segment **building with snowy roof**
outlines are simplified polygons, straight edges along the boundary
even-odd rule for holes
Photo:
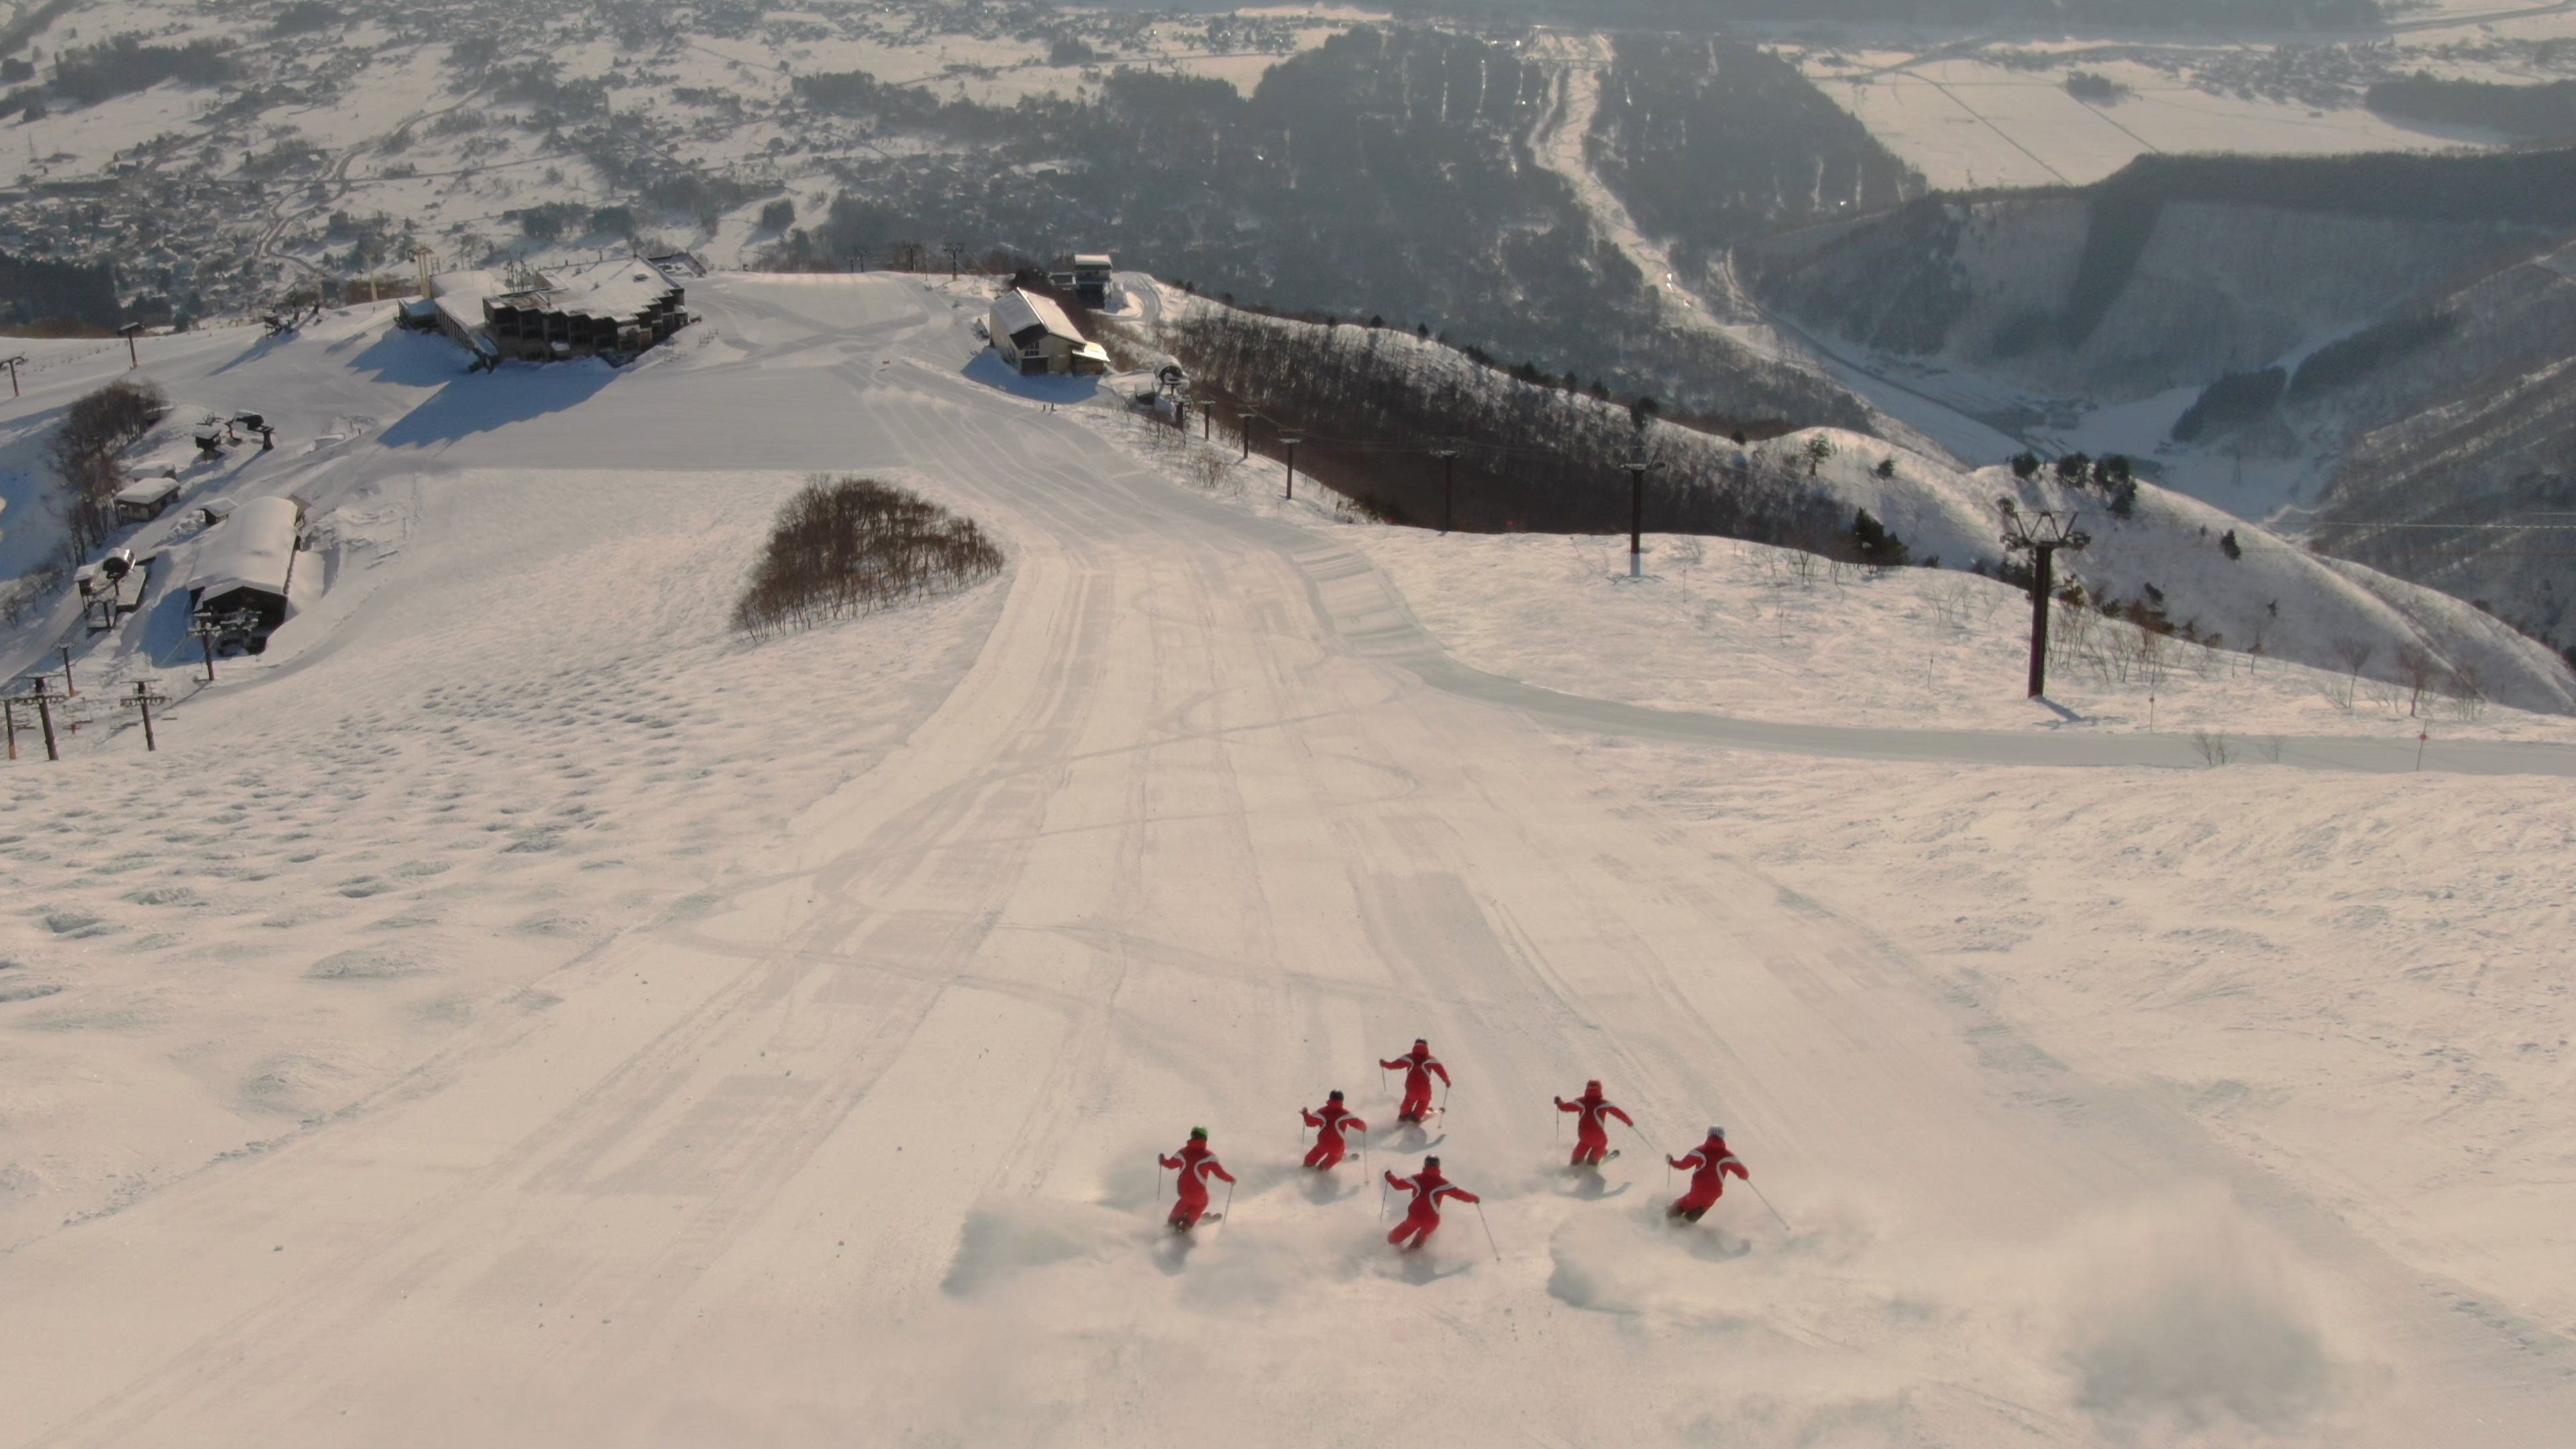
[[[1110,364],[1105,350],[1084,338],[1059,304],[1049,297],[1011,289],[996,297],[987,316],[987,335],[991,346],[1017,371],[1024,374],[1106,373]]]
[[[1075,254],[1072,260],[1071,285],[1077,298],[1085,305],[1096,309],[1105,307],[1108,288],[1112,283],[1113,257],[1104,253]]]
[[[232,635],[254,654],[264,646],[267,634],[284,621],[303,515],[302,506],[290,497],[274,496],[245,501],[208,532],[189,585],[192,612],[222,619],[246,615]]]
[[[668,338],[691,319],[684,308],[685,293],[666,271],[638,258],[628,257],[587,267],[537,287],[486,297],[482,304],[484,332],[502,357],[544,360],[613,353],[638,353]]]

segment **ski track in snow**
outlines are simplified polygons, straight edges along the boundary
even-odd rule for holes
[[[1990,992],[1892,927],[1973,901],[1971,932],[2068,930],[2088,896],[1924,869],[1924,802],[1879,833],[1880,797],[2017,789],[2230,802],[2242,773],[1834,762],[1618,739],[1640,716],[1444,663],[1384,579],[1325,532],[1183,489],[1086,417],[1077,384],[998,391],[969,374],[966,293],[892,278],[725,278],[692,284],[706,323],[642,365],[458,376],[443,344],[347,315],[286,344],[187,343],[152,364],[175,397],[255,393],[292,439],[348,414],[392,420],[336,446],[243,464],[223,488],[298,491],[350,546],[266,658],[168,711],[161,755],[96,726],[63,764],[5,771],[22,905],[0,918],[1,980],[62,987],[0,1006],[0,1388],[10,1443],[824,1443],[1356,1442],[1404,1424],[1443,1443],[2543,1443],[2574,1398],[2562,1289],[2514,1275],[2547,1255],[2547,1229],[2471,1254],[2482,1184],[2444,1177],[2445,1215],[2322,1170],[2313,1132],[2280,1149],[2155,1087],[2149,1049],[2032,985]],[[725,637],[723,611],[775,503],[824,468],[907,479],[997,530],[1009,576],[950,599],[751,649]],[[1438,1150],[1492,1224],[1456,1207],[1427,1255],[1390,1257],[1367,1178],[1302,1176],[1294,1110],[1339,1085],[1372,1121],[1392,1110],[1372,1063],[1424,1034],[1457,1076]],[[1667,1231],[1649,1151],[1685,1148],[1722,1121],[1788,1228],[1739,1187],[1697,1233]],[[1242,1180],[1223,1222],[1186,1245],[1160,1231],[1152,1157],[1197,1123]],[[1599,1075],[1645,1129],[1600,1183],[1564,1177],[1547,1097]],[[2279,773],[2258,807],[2279,823],[2449,781]],[[2322,951],[2279,994],[2261,971],[2230,986],[2296,1023],[2338,1010]],[[2537,801],[2519,849],[2566,825],[2563,779],[2463,782]],[[2545,1113],[2546,1054],[2487,1094]],[[2421,1087],[2356,1133],[2426,1133]],[[1425,1143],[1378,1132],[1366,1168],[1412,1167]],[[58,405],[104,373],[34,391],[13,417]],[[2064,804],[2032,828],[2041,850],[2072,839]],[[2487,1125],[2563,1142],[2555,1118]],[[2408,854],[2344,857],[2389,880]]]

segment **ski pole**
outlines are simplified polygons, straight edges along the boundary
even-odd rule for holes
[[[1385,1215],[1388,1190],[1388,1183],[1382,1177],[1381,1182],[1381,1205],[1378,1217],[1381,1223]]]
[[[1483,1212],[1481,1201],[1476,1205],[1480,1220],[1489,1239],[1489,1247],[1493,1251],[1495,1259],[1499,1264],[1502,1260],[1502,1256],[1491,1232],[1490,1225]]]
[[[1754,1191],[1757,1197],[1780,1223],[1784,1230],[1794,1234],[1794,1230],[1758,1186],[1752,1183],[1748,1175],[1741,1180]]]
[[[1221,1236],[1225,1229],[1232,1222],[1231,1203],[1234,1183],[1229,1181],[1227,1196],[1224,1206],[1219,1215],[1219,1226],[1218,1235]]]

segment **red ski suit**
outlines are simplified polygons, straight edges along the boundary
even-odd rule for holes
[[[1384,1070],[1404,1069],[1406,1073],[1403,1098],[1399,1111],[1399,1121],[1421,1122],[1431,1108],[1430,1074],[1437,1073],[1445,1087],[1450,1081],[1444,1066],[1432,1057],[1425,1045],[1418,1043],[1412,1050],[1396,1059],[1380,1061]]]
[[[1728,1149],[1723,1137],[1711,1136],[1699,1147],[1679,1158],[1668,1157],[1668,1166],[1694,1172],[1687,1191],[1668,1208],[1668,1216],[1684,1217],[1694,1222],[1722,1197],[1725,1174],[1731,1173],[1740,1179],[1749,1180],[1748,1170]]]
[[[1608,1152],[1608,1138],[1604,1116],[1613,1116],[1634,1128],[1633,1120],[1621,1109],[1610,1103],[1596,1090],[1588,1090],[1575,1100],[1557,1099],[1559,1111],[1581,1113],[1577,1144],[1570,1159],[1570,1166],[1597,1166]]]
[[[1389,1186],[1416,1194],[1406,1216],[1388,1235],[1388,1242],[1409,1250],[1421,1247],[1440,1224],[1439,1202],[1445,1197],[1472,1203],[1481,1201],[1477,1196],[1451,1184],[1436,1167],[1426,1167],[1411,1178],[1401,1178],[1390,1170],[1384,1175]]]
[[[1318,1130],[1317,1140],[1304,1159],[1304,1165],[1310,1169],[1327,1170],[1339,1165],[1347,1153],[1344,1131],[1367,1131],[1367,1123],[1352,1114],[1339,1102],[1329,1102],[1317,1111],[1301,1111],[1305,1124]]]
[[[1210,1175],[1232,1183],[1236,1181],[1214,1156],[1204,1139],[1192,1138],[1181,1150],[1179,1156],[1164,1156],[1159,1159],[1162,1168],[1180,1170],[1176,1183],[1176,1203],[1169,1220],[1174,1229],[1185,1230],[1194,1227],[1209,1205],[1209,1190],[1206,1180]]]

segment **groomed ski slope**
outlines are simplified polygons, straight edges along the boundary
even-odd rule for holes
[[[691,286],[708,323],[644,366],[457,377],[436,343],[349,322],[285,344],[182,343],[152,365],[176,398],[246,390],[295,438],[322,431],[297,405],[373,419],[335,445],[239,468],[236,490],[294,489],[335,525],[339,567],[265,659],[168,712],[160,756],[94,731],[54,775],[8,770],[12,847],[33,898],[6,925],[13,970],[64,989],[0,1008],[0,1157],[96,1191],[103,1142],[137,1154],[68,1226],[17,1213],[0,1270],[0,1440],[15,1444],[1324,1444],[2545,1444],[2576,1404],[2564,1331],[2453,1278],[2445,1255],[2350,1227],[2339,1202],[2133,1083],[2087,1079],[1874,927],[1871,880],[1819,899],[1645,806],[1550,728],[1616,735],[1623,713],[1574,701],[1559,719],[1439,653],[1379,578],[1326,534],[1181,490],[1092,426],[972,375],[971,307],[903,279],[716,277]],[[721,613],[771,507],[817,468],[904,478],[994,527],[1012,553],[1006,578],[956,600],[752,650],[725,641]],[[1391,1258],[1369,1180],[1300,1178],[1296,1111],[1338,1085],[1372,1121],[1393,1106],[1372,1065],[1420,1034],[1458,1078],[1436,1149],[1491,1222],[1455,1210],[1427,1255]],[[1686,1150],[1719,1122],[1789,1229],[1738,1188],[1696,1233],[1666,1232],[1654,1152]],[[1183,1250],[1160,1232],[1153,1164],[1197,1124],[1243,1181],[1223,1221]],[[1559,1175],[1549,1100],[1596,1075],[1646,1129],[1596,1192]],[[2027,736],[1960,734],[1969,749],[2031,759]],[[2495,744],[2521,767],[2553,772],[2563,751]],[[1419,1162],[1381,1139],[1368,1169]]]

